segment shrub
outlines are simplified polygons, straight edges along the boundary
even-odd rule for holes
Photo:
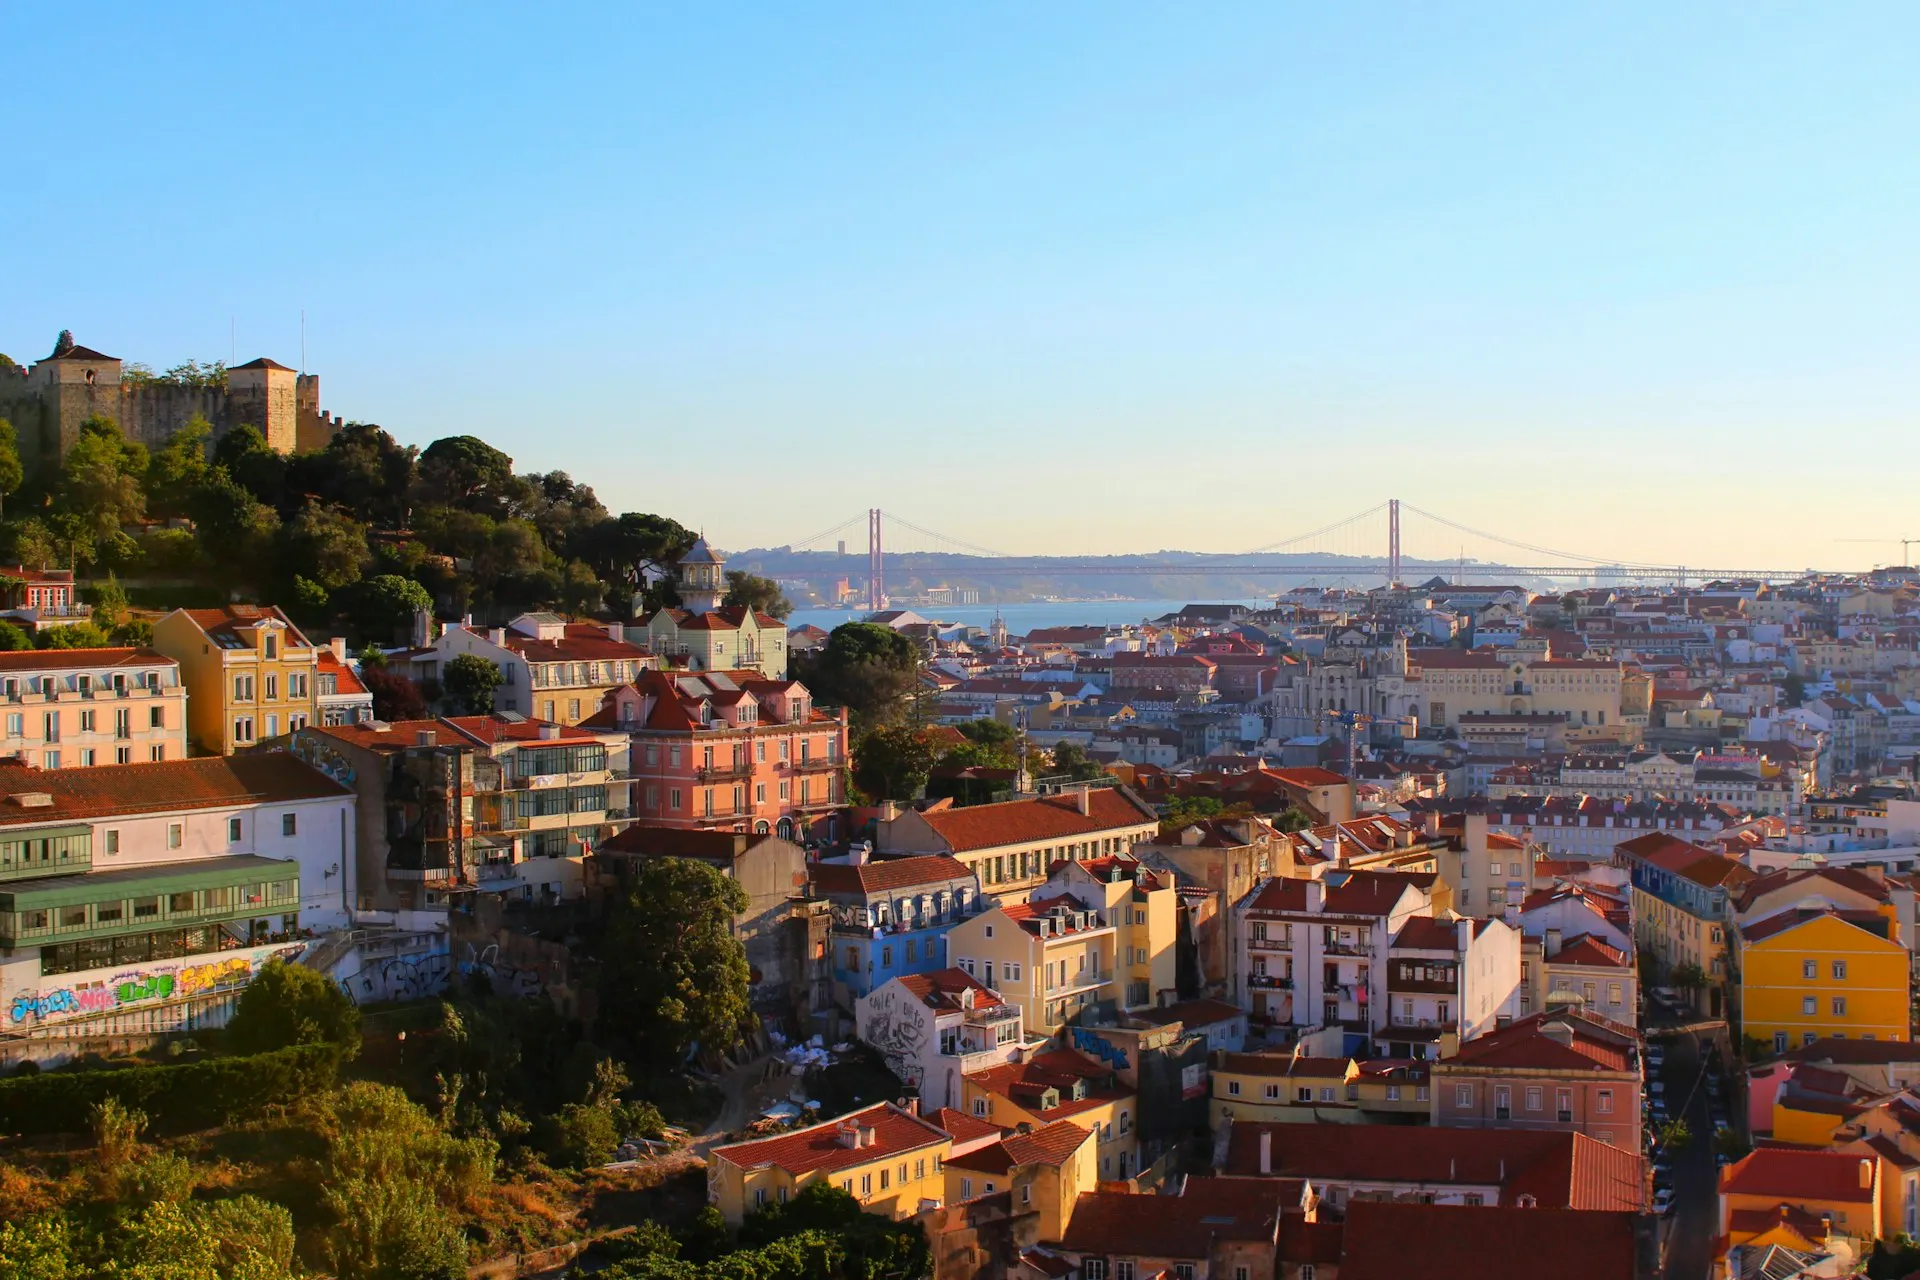
[[[332,1085],[340,1057],[338,1049],[328,1044],[309,1044],[252,1056],[101,1071],[15,1076],[0,1082],[0,1132],[31,1134],[89,1131],[93,1109],[111,1097],[122,1107],[144,1110],[155,1127],[176,1131],[209,1127],[265,1105],[290,1101]]]
[[[229,1042],[240,1053],[263,1053],[300,1044],[328,1044],[337,1047],[346,1058],[355,1055],[360,1043],[360,1012],[339,986],[315,969],[276,960],[267,964],[244,990],[227,1028]]]

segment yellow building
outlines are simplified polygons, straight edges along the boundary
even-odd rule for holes
[[[231,605],[218,609],[176,609],[154,625],[153,648],[177,661],[187,696],[187,736],[199,754],[226,754],[293,733],[317,719],[315,702],[319,653],[276,606]]]
[[[1797,1248],[1822,1244],[1830,1233],[1864,1243],[1880,1234],[1882,1218],[1878,1159],[1843,1153],[1778,1147],[1757,1149],[1743,1159],[1720,1170],[1720,1233],[1724,1247],[1786,1243]]]
[[[1905,948],[1893,937],[1894,927],[1882,914],[1809,907],[1786,910],[1738,929],[1736,1007],[1743,1035],[1771,1042],[1777,1053],[1827,1037],[1896,1041],[1909,1039],[1911,999],[1911,961]]]
[[[1140,1171],[1136,1093],[1119,1082],[1112,1070],[1071,1049],[1042,1052],[1027,1062],[995,1067],[963,1076],[964,1113],[1011,1130],[1025,1124],[1036,1130],[1066,1119],[1095,1132],[1096,1136],[1099,1180],[1127,1179]]]
[[[1351,1057],[1322,1058],[1284,1053],[1229,1053],[1221,1055],[1212,1072],[1212,1112],[1217,1122],[1269,1121],[1291,1123],[1362,1123],[1365,1119],[1358,1105],[1360,1068]]]
[[[813,1182],[827,1181],[850,1193],[867,1211],[901,1220],[943,1200],[945,1183],[944,1163],[953,1145],[952,1137],[933,1123],[891,1103],[880,1103],[822,1123],[779,1135],[713,1148],[708,1158],[708,1197],[730,1226],[738,1226],[749,1213],[770,1203],[784,1203]]]
[[[946,1164],[946,1203],[959,1204],[983,1196],[1008,1193],[1017,1213],[1036,1213],[1039,1240],[1057,1240],[1069,1221],[1081,1193],[1097,1189],[1097,1141],[1089,1125],[1060,1121],[1025,1133],[1009,1133],[992,1142],[953,1155]]]
[[[1176,987],[1176,896],[1169,876],[1149,870],[1129,855],[1113,855],[1061,864],[1027,902],[997,907],[952,926],[946,940],[948,961],[1019,1007],[1029,1033],[1048,1037],[1086,1006],[1107,1000],[1127,1009],[1151,1008]]]

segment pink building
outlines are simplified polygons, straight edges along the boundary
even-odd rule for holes
[[[844,712],[830,714],[814,708],[809,691],[796,681],[767,679],[756,671],[648,672],[608,693],[601,710],[583,723],[589,729],[615,729],[632,735],[630,763],[635,821],[648,825],[775,834],[789,840],[838,835],[834,817],[844,804],[848,733]]]

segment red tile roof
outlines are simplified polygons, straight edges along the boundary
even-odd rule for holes
[[[953,852],[965,852],[1016,844],[1089,837],[1121,827],[1137,827],[1157,823],[1158,815],[1121,787],[1091,788],[1087,794],[1089,812],[1083,816],[1074,793],[958,808],[920,815]]]
[[[998,1007],[1004,1003],[999,995],[959,968],[949,968],[922,974],[902,975],[895,980],[929,1007],[950,1009]],[[968,1006],[961,1004],[961,992],[972,991],[972,1004]]]
[[[329,649],[321,649],[318,654],[317,671],[321,674],[330,674],[334,676],[336,693],[344,695],[365,694],[369,692],[357,673],[349,664],[343,662]]]
[[[504,646],[531,662],[637,660],[651,656],[649,651],[630,642],[612,639],[604,626],[591,623],[567,623],[560,639],[543,640],[510,630],[504,635]]]
[[[94,648],[0,651],[0,674],[9,674],[55,670],[78,669],[83,671],[133,665],[178,665],[177,660],[150,648],[140,647],[100,647]]]
[[[1008,1064],[969,1074],[966,1079],[986,1091],[1008,1099],[1029,1113],[1054,1121],[1133,1095],[1131,1090],[1118,1083],[1112,1070],[1072,1050],[1053,1050],[1040,1053],[1024,1064]],[[1039,1105],[1040,1091],[1050,1088],[1059,1091],[1060,1105],[1042,1110]],[[1079,1081],[1086,1081],[1085,1098],[1073,1100],[1072,1087]]]
[[[890,1103],[880,1103],[813,1126],[777,1136],[713,1148],[710,1155],[746,1169],[773,1166],[797,1176],[867,1164],[892,1156],[949,1142],[950,1134]],[[839,1125],[853,1122],[872,1129],[873,1143],[852,1148],[842,1142]]]
[[[1872,1177],[1877,1176],[1872,1158],[1829,1151],[1792,1148],[1758,1148],[1720,1172],[1720,1189],[1723,1194],[1754,1195],[1806,1204],[1867,1202],[1873,1198]]]
[[[1644,1204],[1645,1161],[1638,1155],[1578,1133],[1363,1125],[1306,1125],[1254,1122],[1232,1125],[1224,1170],[1235,1175],[1258,1176],[1261,1137],[1269,1138],[1270,1176],[1304,1179],[1311,1183],[1388,1182],[1501,1187],[1503,1204],[1529,1194],[1543,1207],[1636,1211]]]
[[[311,643],[305,636],[277,606],[236,605],[212,609],[188,609],[178,610],[193,620],[200,629],[211,637],[236,634],[241,629],[251,629],[261,621],[272,620],[283,624],[287,629],[289,643],[311,647]]]
[[[1785,933],[1823,918],[1832,918],[1885,939],[1889,938],[1891,923],[1888,918],[1876,912],[1839,910],[1830,908],[1797,908],[1780,912],[1740,928],[1740,936],[1745,943],[1756,943]]]
[[[1023,1134],[1009,1134],[1000,1141],[1014,1165],[1062,1164],[1082,1147],[1093,1135],[1092,1129],[1068,1121],[1058,1121]]]
[[[283,802],[350,795],[350,790],[282,750],[253,754],[46,771],[23,769],[0,770],[0,827],[35,825],[117,815],[179,811],[234,805]],[[51,805],[21,806],[13,797],[36,793],[50,796]]]
[[[1082,1192],[1059,1245],[1065,1250],[1102,1255],[1132,1255],[1205,1261],[1215,1240],[1276,1241],[1286,1194],[1284,1185],[1273,1180],[1225,1177],[1189,1177],[1180,1196],[1149,1195],[1105,1190]]]
[[[974,874],[963,864],[947,855],[923,855],[867,862],[859,865],[816,863],[810,868],[814,891],[823,894],[874,895],[956,880],[974,881]]]
[[[964,1145],[979,1140],[997,1140],[1005,1131],[1002,1127],[982,1118],[973,1117],[952,1108],[941,1108],[926,1117],[938,1128],[949,1134],[957,1145]]]
[[[1617,968],[1631,967],[1630,957],[1624,951],[1593,935],[1581,935],[1564,943],[1557,954],[1546,959],[1548,964]]]
[[[1355,1201],[1348,1205],[1339,1280],[1484,1280],[1492,1272],[1511,1271],[1518,1275],[1545,1259],[1554,1280],[1630,1280],[1638,1274],[1636,1223],[1634,1214],[1555,1208],[1486,1207]]]
[[[1454,1057],[1438,1064],[1437,1070],[1486,1068],[1519,1068],[1558,1072],[1627,1071],[1632,1063],[1631,1047],[1640,1040],[1637,1031],[1589,1014],[1566,1010],[1534,1014],[1460,1046]],[[1567,1039],[1556,1038],[1558,1027],[1565,1027]]]
[[[1199,998],[1140,1012],[1135,1016],[1154,1025],[1164,1025],[1177,1021],[1190,1031],[1203,1029],[1217,1024],[1245,1018],[1248,1011],[1228,1002],[1205,998]]]
[[[1405,873],[1329,870],[1321,879],[1325,888],[1324,909],[1326,913],[1382,917],[1388,916],[1409,890],[1424,895],[1424,884],[1431,884],[1431,876],[1421,880]],[[1258,890],[1248,905],[1251,909],[1282,912],[1307,912],[1308,880],[1288,877],[1271,879]]]
[[[1228,1053],[1223,1055],[1216,1071],[1259,1076],[1288,1077],[1345,1078],[1355,1064],[1351,1058],[1297,1056],[1284,1052],[1268,1053]]]

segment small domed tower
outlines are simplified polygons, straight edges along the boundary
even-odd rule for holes
[[[725,558],[713,551],[702,535],[679,562],[676,586],[683,607],[695,614],[702,614],[717,609],[727,590],[724,570]]]

